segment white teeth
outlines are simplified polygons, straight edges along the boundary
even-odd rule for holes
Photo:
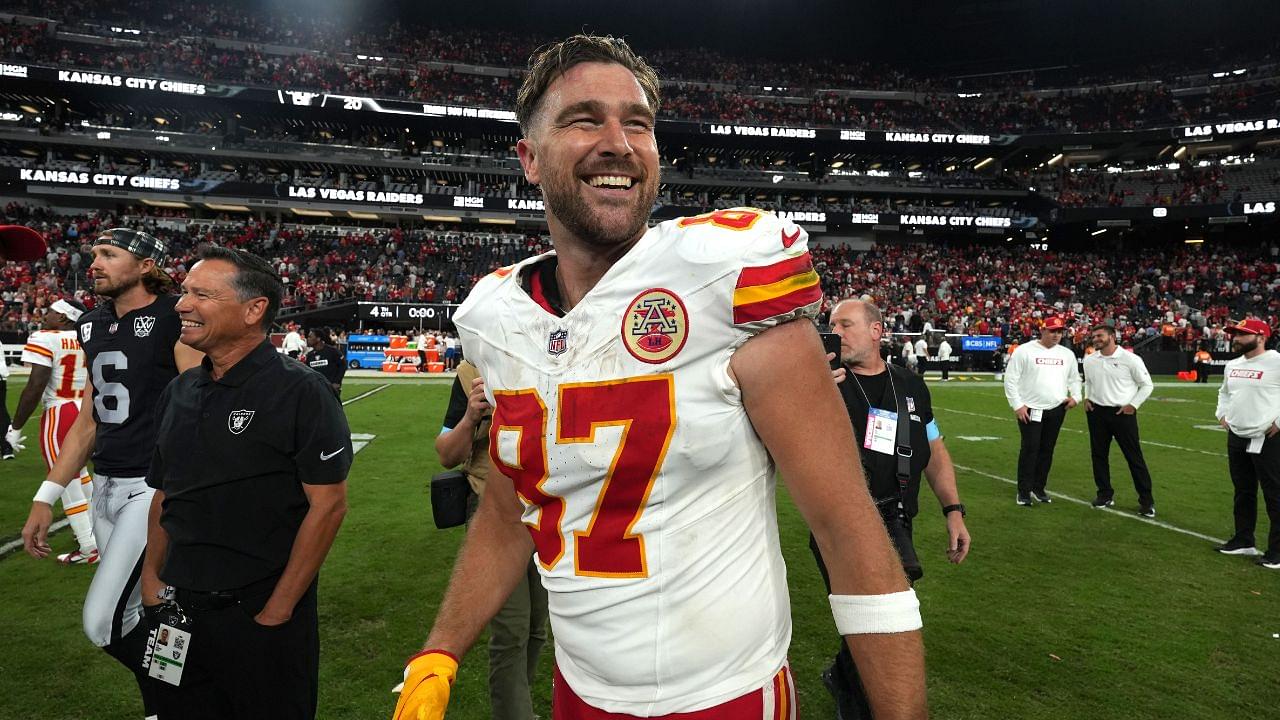
[[[588,181],[590,185],[594,187],[609,186],[628,188],[633,184],[633,180],[629,177],[621,176],[600,175],[591,177]]]
[[[181,323],[182,327],[200,327],[204,324],[193,321],[186,320],[182,320]]]

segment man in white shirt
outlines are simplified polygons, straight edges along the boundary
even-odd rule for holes
[[[937,361],[939,364],[941,372],[941,378],[944,382],[949,381],[949,377],[950,359],[952,355],[952,348],[945,336],[943,334],[937,349]]]
[[[1257,516],[1257,491],[1261,485],[1270,526],[1266,553],[1256,562],[1266,569],[1280,569],[1280,352],[1265,349],[1265,343],[1273,331],[1265,321],[1250,318],[1223,330],[1233,336],[1232,349],[1243,354],[1226,363],[1215,416],[1228,432],[1227,450],[1229,469],[1234,487],[1234,510],[1235,532],[1231,539],[1216,548],[1219,553],[1234,555],[1257,555],[1253,539]]]
[[[926,368],[926,363],[929,359],[928,350],[928,344],[923,333],[920,338],[914,343],[914,352],[917,358],[917,370],[922,376]]]
[[[281,350],[290,357],[295,358],[299,358],[307,349],[307,344],[299,332],[299,327],[297,323],[293,322],[288,322],[287,327],[288,331],[282,342]]]
[[[1143,359],[1117,345],[1115,327],[1101,323],[1091,329],[1091,341],[1096,352],[1084,356],[1084,379],[1087,396],[1085,407],[1090,439],[1093,473],[1098,492],[1092,507],[1100,508],[1114,505],[1114,490],[1110,481],[1109,452],[1114,437],[1128,465],[1139,500],[1139,515],[1155,517],[1151,478],[1140,446],[1137,410],[1152,393],[1153,384]]]
[[[1031,507],[1033,498],[1041,503],[1051,503],[1046,487],[1057,439],[1068,410],[1076,406],[1081,398],[1081,383],[1074,352],[1060,345],[1065,329],[1063,318],[1054,316],[1047,319],[1042,327],[1039,340],[1022,344],[1012,354],[1003,380],[1006,397],[1018,420],[1021,439],[1017,473],[1018,491],[1016,500],[1019,505]]]

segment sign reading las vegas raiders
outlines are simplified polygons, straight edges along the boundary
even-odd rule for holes
[[[391,320],[428,321],[451,321],[457,306],[448,304],[358,302],[357,307],[357,318],[364,320],[384,321]]]

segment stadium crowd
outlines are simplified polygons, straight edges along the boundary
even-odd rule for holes
[[[1030,251],[1022,245],[917,243],[879,246],[860,253],[847,246],[816,245],[813,252],[829,306],[838,299],[870,293],[883,306],[895,332],[919,332],[926,320],[936,329],[965,334],[993,334],[1014,341],[1035,335],[1047,314],[1065,314],[1081,334],[1094,322],[1113,321],[1127,345],[1158,337],[1164,347],[1190,349],[1220,340],[1213,330],[1249,313],[1280,325],[1280,245],[1254,249],[1208,248],[1155,253]],[[179,283],[201,242],[251,249],[268,259],[286,281],[288,306],[309,306],[346,299],[459,303],[479,278],[498,268],[550,248],[546,236],[516,232],[496,233],[441,226],[416,229],[309,226],[252,221],[217,222],[148,215],[115,216],[103,213],[64,218],[15,204],[4,209],[9,222],[28,224],[44,233],[51,247],[44,262],[9,264],[2,269],[4,312],[0,330],[28,331],[51,296],[70,291],[92,305],[83,275],[89,264],[85,240],[101,228],[122,225],[144,229],[166,239],[173,249],[168,271]]]
[[[812,250],[826,293],[825,311],[840,299],[870,293],[883,308],[894,332],[921,332],[927,320],[935,329],[962,334],[992,334],[1013,342],[1036,336],[1046,317],[1057,314],[1072,320],[1073,346],[1083,350],[1090,326],[1104,322],[1115,325],[1126,346],[1157,338],[1163,349],[1195,349],[1207,341],[1217,350],[1223,326],[1249,313],[1280,322],[1280,245],[1256,249],[1185,250],[1139,253],[1114,250],[1084,253],[1030,252],[1024,246],[911,244],[878,246],[864,253],[853,253],[846,247],[819,247]]]
[[[7,60],[230,83],[510,109],[523,67],[539,38],[368,23],[363,32],[342,31],[316,18],[293,27],[275,25],[243,10],[202,3],[159,4],[150,0],[131,0],[106,10],[85,12],[89,3],[80,2],[18,3],[18,9],[113,39],[108,45],[54,37],[54,26],[46,22],[0,24],[0,57]],[[1126,130],[1251,117],[1276,111],[1278,87],[1269,55],[1253,60],[1256,73],[1206,80],[1194,65],[1160,67],[1161,79],[1137,76],[1118,86],[1081,87],[1092,75],[1085,70],[1068,85],[1037,86],[1034,73],[984,77],[980,84],[953,78],[922,78],[867,63],[843,64],[825,61],[768,63],[725,57],[704,49],[654,48],[650,54],[668,78],[662,117],[686,120],[923,130],[960,130],[990,133],[1066,132]],[[851,97],[857,89],[896,93],[870,100]],[[121,39],[110,23],[122,23],[139,32]],[[467,66],[497,67],[499,72],[474,73]],[[146,33],[131,25],[147,17]]]

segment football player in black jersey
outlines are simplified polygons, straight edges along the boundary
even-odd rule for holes
[[[180,372],[198,364],[203,355],[179,342],[181,324],[174,307],[177,301],[172,280],[159,268],[168,248],[162,240],[143,232],[123,228],[106,230],[95,239],[89,271],[96,292],[103,300],[78,320],[77,329],[90,373],[81,411],[64,440],[61,454],[35,497],[23,534],[26,552],[40,559],[51,553],[46,539],[52,518],[51,505],[92,456],[95,480],[95,502],[91,513],[101,559],[86,598],[83,616],[85,634],[135,674],[150,716],[149,687],[153,682],[142,667],[148,625],[141,621],[140,576],[152,490],[144,481],[156,444],[155,407],[164,388]]]

